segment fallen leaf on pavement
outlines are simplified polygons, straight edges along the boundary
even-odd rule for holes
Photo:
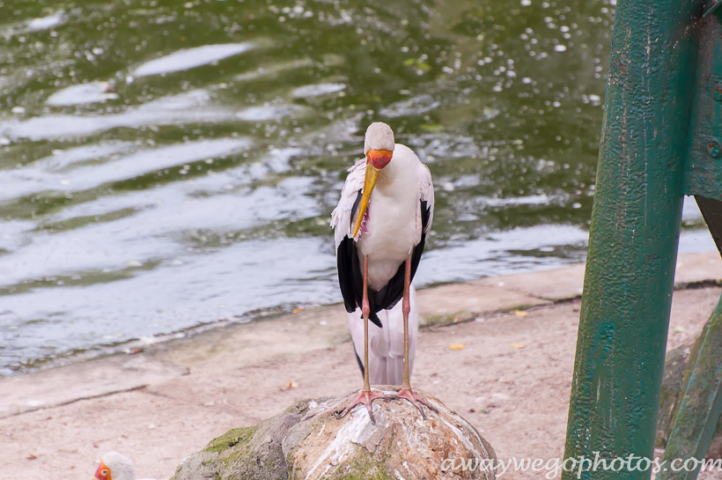
[[[290,389],[294,389],[298,387],[298,385],[296,382],[290,381],[287,384],[280,388],[281,391],[285,391]]]

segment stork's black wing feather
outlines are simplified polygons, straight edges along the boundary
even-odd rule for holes
[[[361,307],[363,296],[363,278],[360,259],[356,243],[353,239],[346,236],[339,245],[337,253],[337,263],[340,286],[346,310],[350,313]],[[378,291],[369,288],[368,296],[370,309],[370,320],[378,326],[383,327],[377,315],[379,311],[393,308],[403,296],[405,267],[403,262],[396,273],[384,288]],[[425,246],[426,234],[431,212],[426,201],[421,201],[421,208],[422,230],[420,241],[414,248],[411,257],[411,279],[413,280]],[[361,190],[353,207],[351,218],[352,223],[361,197]]]
[[[345,308],[349,313],[355,311],[358,305],[361,305],[363,282],[360,260],[355,240],[346,235],[338,246],[337,253],[337,269],[340,287],[344,301]],[[354,218],[362,197],[362,192],[360,189],[353,206],[350,217],[351,226],[353,226]]]

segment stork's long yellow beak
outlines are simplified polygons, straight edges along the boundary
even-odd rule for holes
[[[381,169],[374,166],[369,162],[367,161],[364,187],[359,209],[354,228],[352,238],[356,238],[368,206],[371,194],[376,183]]]

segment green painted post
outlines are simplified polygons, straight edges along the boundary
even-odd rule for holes
[[[662,376],[681,215],[683,183],[696,60],[694,20],[702,16],[702,0],[619,0],[617,6],[595,199],[593,211],[569,417],[565,458],[598,459],[597,471],[582,472],[581,479],[639,480],[649,478],[652,471],[636,469],[638,458],[653,457],[657,410]],[[631,459],[633,469],[614,470],[620,463],[610,464],[611,469],[602,469],[601,460]],[[578,478],[576,472],[566,471],[562,479]]]

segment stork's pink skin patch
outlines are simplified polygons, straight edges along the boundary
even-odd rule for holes
[[[367,154],[367,161],[374,167],[380,170],[384,168],[392,159],[393,152],[388,150],[376,150],[370,149]]]
[[[100,465],[99,465],[94,477],[94,480],[112,480],[112,475],[109,468],[101,461]]]

